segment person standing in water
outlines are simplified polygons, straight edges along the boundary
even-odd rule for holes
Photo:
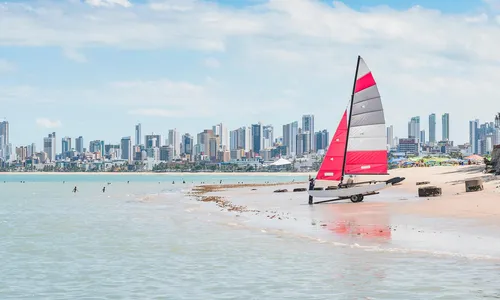
[[[75,193],[79,190],[77,190],[77,186],[75,186],[73,190],[73,193]]]
[[[104,193],[106,189],[105,185],[102,190],[103,194]]]

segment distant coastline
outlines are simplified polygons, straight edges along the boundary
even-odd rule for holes
[[[205,176],[210,175],[238,176],[282,176],[286,177],[297,176],[307,176],[309,175],[314,176],[317,172],[27,172],[18,171],[14,172],[0,172],[0,175],[118,175],[123,176],[130,175],[128,176],[141,175],[149,176],[156,175],[169,176],[184,175],[182,176],[191,175],[201,175]]]

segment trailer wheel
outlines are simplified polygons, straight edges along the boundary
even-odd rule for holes
[[[350,199],[353,203],[357,203],[363,201],[364,197],[363,195],[359,194],[357,195],[352,195],[350,198]]]

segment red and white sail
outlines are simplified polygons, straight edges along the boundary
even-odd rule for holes
[[[324,158],[317,175],[316,179],[321,180],[325,180],[340,181],[342,176],[344,157],[345,148],[347,139],[347,109],[343,115],[335,133],[331,140],[330,144]]]
[[[349,124],[349,134],[347,142],[346,162],[344,168],[344,174],[353,175],[360,175],[364,174],[377,175],[387,174],[388,167],[387,160],[386,131],[384,113],[380,95],[375,81],[371,72],[362,58],[359,58],[358,72],[357,72]]]

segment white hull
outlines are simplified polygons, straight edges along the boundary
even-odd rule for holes
[[[384,182],[379,182],[381,183],[355,185],[350,187],[336,189],[326,190],[308,190],[308,194],[311,196],[321,198],[341,198],[346,197],[346,198],[350,197],[354,195],[364,195],[371,194],[378,191],[383,189],[391,185]]]

